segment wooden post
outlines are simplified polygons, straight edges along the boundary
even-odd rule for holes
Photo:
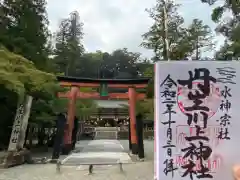
[[[53,150],[52,157],[53,160],[58,159],[59,159],[60,154],[61,150],[61,145],[64,134],[64,129],[66,122],[66,118],[64,114],[61,113],[59,114],[58,115],[56,124],[57,128],[56,134],[54,138]]]
[[[136,115],[135,111],[136,97],[136,93],[135,88],[132,87],[128,89],[129,99],[129,107],[130,123],[131,140],[131,146],[132,154],[138,154],[138,147],[137,142],[136,125]]]
[[[143,116],[140,114],[138,114],[136,118],[136,123],[137,137],[138,143],[137,141],[138,147],[138,156],[140,160],[143,160],[145,156],[144,154],[144,150],[143,135]]]
[[[128,138],[129,142],[129,151],[133,150],[132,149],[131,135],[131,128],[130,124],[130,120],[129,118],[128,127],[128,136],[129,140]]]
[[[80,88],[72,86],[74,87],[71,87],[70,92],[69,103],[68,107],[67,120],[65,128],[64,137],[64,143],[63,150],[63,154],[69,154],[72,149],[72,133],[74,125],[74,121],[76,110],[76,106],[75,108],[76,102],[77,94]]]

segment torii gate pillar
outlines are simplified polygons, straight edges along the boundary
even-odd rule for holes
[[[72,133],[74,125],[74,121],[76,112],[76,104],[77,94],[79,90],[79,87],[76,87],[72,86],[70,90],[70,94],[68,108],[67,119],[64,131],[63,148],[62,150],[63,154],[69,154],[71,151],[73,147],[72,138]]]
[[[138,154],[137,136],[136,131],[136,112],[135,108],[136,104],[136,91],[134,87],[130,87],[128,90],[129,98],[129,107],[130,123],[129,121],[130,125],[130,132],[131,146],[132,154]]]
[[[140,93],[136,93],[136,89],[140,89],[147,88],[149,80],[149,78],[127,79],[99,79],[85,78],[81,78],[62,76],[57,76],[58,81],[59,81],[61,86],[66,87],[72,87],[68,93],[59,93],[58,96],[64,98],[68,98],[69,100],[67,119],[64,135],[63,150],[63,154],[67,154],[73,149],[72,142],[72,133],[74,125],[74,121],[76,110],[75,104],[77,98],[90,99],[107,99],[105,98],[112,99],[128,99],[129,101],[130,126],[131,147],[133,155],[138,153],[138,140],[136,132],[136,115],[135,108],[137,99],[144,99],[146,94]],[[106,94],[95,92],[87,93],[79,92],[79,87],[98,88],[104,84],[108,86],[106,87],[113,88],[121,88],[128,89],[128,93],[110,93],[105,97]]]

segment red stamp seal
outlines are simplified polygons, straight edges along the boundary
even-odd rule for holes
[[[191,114],[193,115],[195,113],[199,114],[201,110],[197,110],[191,111],[186,110],[186,107],[191,107],[195,105],[194,101],[193,100],[189,100],[188,96],[191,91],[193,93],[191,94],[196,94],[197,91],[201,93],[202,93],[200,89],[198,87],[199,83],[203,85],[203,81],[197,81],[199,82],[194,81],[192,84],[192,89],[190,89],[186,86],[178,86],[177,99],[178,105],[182,113],[187,114]],[[198,106],[202,106],[210,108],[209,109],[209,111],[205,111],[205,114],[206,112],[208,116],[208,120],[210,118],[217,112],[221,102],[221,95],[220,88],[216,85],[218,84],[214,83],[210,82],[210,94],[203,99],[199,99],[203,102]]]

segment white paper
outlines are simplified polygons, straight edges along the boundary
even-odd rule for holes
[[[202,61],[178,61],[166,62],[156,62],[155,73],[155,109],[156,131],[156,163],[155,172],[158,180],[191,180],[190,173],[183,177],[186,170],[182,167],[188,164],[190,159],[196,166],[193,171],[199,170],[193,175],[192,179],[202,179],[197,177],[201,175],[200,170],[202,169],[200,165],[200,160],[203,157],[199,155],[200,147],[199,141],[203,142],[203,146],[208,146],[212,151],[207,158],[202,160],[203,164],[210,170],[204,174],[209,174],[213,178],[201,178],[204,179],[223,180],[232,179],[232,166],[240,162],[240,158],[239,154],[240,150],[239,140],[240,136],[240,111],[238,108],[240,105],[239,89],[240,79],[237,74],[240,70],[240,66],[239,62],[233,61],[224,62],[218,61],[200,62]],[[194,95],[197,91],[201,94],[204,94],[199,88],[199,84],[204,85],[203,80],[198,79],[193,81],[191,91],[187,85],[183,86],[179,84],[178,80],[189,80],[190,76],[188,71],[191,71],[194,79],[195,73],[195,69],[198,70],[202,68],[207,69],[214,80],[209,82],[210,92],[207,96],[202,98],[201,104],[202,110],[190,110],[186,107],[192,107],[194,104],[193,100],[189,100],[188,96],[190,91]],[[169,132],[167,136],[168,126],[161,123],[168,121],[169,117],[168,113],[163,114],[167,109],[166,105],[169,104],[169,94],[164,97],[162,92],[166,90],[166,85],[161,85],[168,75],[176,84],[171,87],[168,91],[176,92],[176,97],[170,99],[177,102],[172,104],[171,110],[177,112],[171,115],[171,120],[176,122],[171,124],[172,139],[170,143],[175,146],[170,148],[172,152],[171,157],[167,153],[167,148],[163,148],[167,143],[170,138]],[[185,137],[196,136],[196,124],[205,132],[199,135],[209,138],[209,140],[198,140],[186,141]],[[183,149],[190,147],[190,143],[193,143],[197,148],[191,157],[183,158],[187,151],[183,153]],[[167,166],[163,161],[173,159],[174,172],[163,173]],[[193,121],[188,124],[188,118],[187,114],[197,114],[196,122]],[[220,135],[221,127],[224,133],[228,129],[228,136],[231,139],[219,139],[227,137]],[[203,114],[208,114],[207,127],[204,128]],[[200,70],[200,76],[204,76],[204,72]],[[228,120],[224,121],[224,115]],[[168,104],[163,102],[168,100]],[[217,82],[213,82],[216,78]],[[206,106],[208,110],[204,109]]]

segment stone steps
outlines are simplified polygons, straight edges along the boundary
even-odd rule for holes
[[[95,138],[93,139],[118,139],[118,128],[116,127],[96,127],[95,130]]]
[[[116,131],[96,131],[95,134],[95,138],[93,139],[118,139],[118,132]]]

